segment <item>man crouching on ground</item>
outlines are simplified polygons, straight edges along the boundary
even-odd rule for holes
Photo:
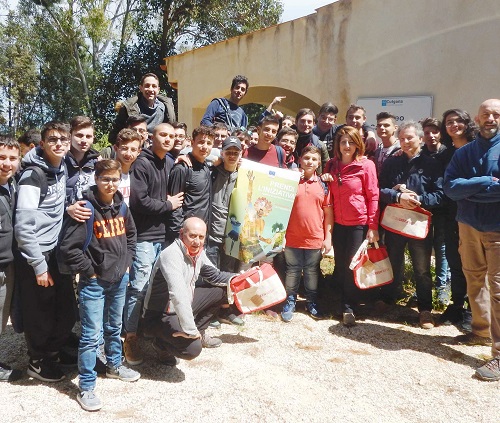
[[[144,333],[154,337],[153,346],[158,355],[159,360],[164,364],[172,366],[178,364],[177,358],[191,360],[199,355],[203,347],[218,347],[223,342],[219,339],[210,337],[205,331],[213,317],[226,299],[226,285],[235,274],[217,270],[207,257],[203,248],[207,229],[204,221],[194,216],[185,220],[180,231],[180,237],[162,252],[154,266],[144,304]],[[195,283],[200,275],[213,287],[195,287]]]

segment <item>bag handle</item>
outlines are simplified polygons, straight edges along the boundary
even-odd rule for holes
[[[259,282],[257,283],[261,283],[262,282],[264,278],[263,277],[263,273],[259,266],[257,268],[259,276]],[[249,277],[245,277],[246,281],[251,285],[249,286],[254,286],[258,284],[254,282]]]
[[[351,262],[349,266],[349,269],[353,270],[359,262],[361,258],[367,250],[368,244],[369,243],[367,239],[365,239],[360,246],[353,257]]]

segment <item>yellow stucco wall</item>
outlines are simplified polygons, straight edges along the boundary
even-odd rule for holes
[[[237,74],[247,75],[251,87],[242,104],[253,102],[267,105],[276,95],[288,95],[278,108],[286,113],[294,114],[300,107],[310,107],[316,111],[323,102],[332,101],[340,108],[339,118],[342,122],[347,106],[359,97],[417,95],[432,95],[434,99],[434,116],[440,116],[444,110],[454,107],[464,108],[474,115],[482,99],[500,96],[500,0],[344,0],[317,9],[318,13],[165,59],[169,81],[178,89],[179,105],[179,119],[187,123],[190,130],[199,123],[206,107],[212,98],[228,95],[232,77]]]

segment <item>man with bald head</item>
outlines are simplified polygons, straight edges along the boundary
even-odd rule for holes
[[[140,365],[144,359],[137,335],[138,325],[143,300],[152,267],[161,251],[165,247],[166,233],[166,222],[170,217],[172,211],[180,207],[183,201],[183,193],[179,192],[175,195],[168,195],[167,190],[169,175],[173,165],[173,159],[166,154],[174,147],[175,131],[172,125],[168,123],[162,123],[153,128],[152,147],[144,149],[134,163],[131,169],[131,180],[130,207],[137,229],[137,243],[136,254],[130,270],[130,281],[127,292],[124,310],[124,327],[126,334],[124,345],[124,354],[129,365]]]
[[[446,170],[444,190],[447,196],[458,203],[457,218],[459,226],[460,243],[459,250],[467,283],[467,292],[472,312],[472,333],[458,336],[456,340],[460,343],[472,345],[492,345],[492,359],[476,370],[476,375],[480,380],[496,381],[500,379],[500,203],[500,99],[488,99],[480,105],[476,121],[480,129],[476,139],[457,150]]]
[[[235,274],[218,270],[207,257],[203,249],[207,228],[204,221],[196,217],[190,217],[183,222],[179,233],[179,237],[162,252],[154,266],[149,286],[144,303],[143,325],[145,334],[154,337],[153,347],[157,352],[159,360],[164,364],[173,366],[177,364],[177,358],[190,360],[200,355],[202,347],[218,347],[223,342],[219,339],[208,336],[205,331],[213,317],[226,299],[228,283]],[[200,275],[207,283],[207,286],[195,287],[195,283]]]

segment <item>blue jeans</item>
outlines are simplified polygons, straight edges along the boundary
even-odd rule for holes
[[[404,255],[406,244],[408,246],[416,283],[416,289],[419,312],[432,310],[432,280],[430,272],[430,263],[432,251],[432,235],[431,230],[425,239],[416,239],[408,238],[386,230],[385,240],[390,261],[393,269],[394,277],[393,282],[380,288],[382,300],[391,303],[398,299],[398,297],[402,290],[402,286],[405,256]]]
[[[143,301],[148,285],[153,265],[162,251],[164,244],[159,242],[152,242],[144,241],[137,243],[135,259],[132,264],[130,271],[130,282],[127,289],[126,300],[124,310],[124,324],[126,332],[131,333],[137,332]]]
[[[447,287],[448,275],[448,264],[445,245],[445,229],[447,216],[444,213],[440,212],[434,214],[432,218],[433,222],[432,226],[433,234],[433,245],[435,257],[435,270],[436,276],[435,285],[437,289],[444,289]]]
[[[113,283],[106,282],[96,278],[81,277],[78,287],[80,307],[79,307],[81,323],[81,335],[78,353],[79,386],[82,391],[95,389],[97,374],[94,370],[96,362],[97,351],[101,338],[101,330],[104,334],[105,350],[107,363],[114,367],[120,366],[122,352],[120,336],[121,332],[123,307],[125,302],[126,288],[128,283],[128,274],[125,274],[119,282]]]
[[[319,271],[319,265],[322,255],[320,249],[303,249],[299,248],[285,247],[284,254],[286,262],[286,273],[285,286],[287,295],[296,297],[302,274],[303,274],[304,285],[307,301],[315,303],[317,299],[317,294]]]

